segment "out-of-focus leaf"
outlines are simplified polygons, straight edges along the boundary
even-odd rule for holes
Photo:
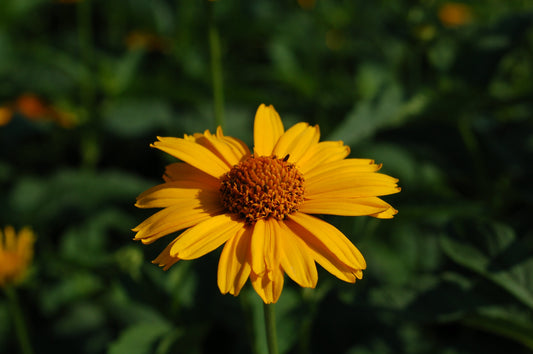
[[[122,354],[126,353],[131,354],[146,354],[153,353],[157,340],[159,339],[172,329],[171,325],[166,322],[154,322],[150,323],[139,323],[129,327],[122,332],[117,340],[112,343],[109,348],[108,354]]]
[[[167,103],[161,100],[145,98],[139,99],[129,98],[125,98],[108,102],[104,107],[104,124],[107,130],[118,136],[129,137],[134,137],[147,134],[149,132],[167,128],[171,124],[173,115],[171,108]]]
[[[493,307],[491,308],[483,309],[475,314],[467,316],[461,321],[467,325],[493,333],[498,335],[510,338],[519,342],[533,350],[533,319],[522,312],[512,311],[499,307]]]
[[[102,328],[106,320],[105,314],[99,306],[88,302],[80,301],[77,302],[63,314],[61,315],[60,319],[56,324],[54,328],[55,331],[63,335],[70,336],[81,333],[92,331],[96,329]]]
[[[150,187],[152,184],[138,177],[118,171],[104,171],[97,173],[88,171],[60,170],[57,174],[43,178],[29,177],[20,179],[10,194],[10,201],[15,211],[28,220],[33,219],[35,223],[45,220],[52,220],[61,215],[65,216],[74,213],[86,213],[97,210],[103,205],[109,205],[114,202],[119,203],[123,202],[132,203],[140,192]]]
[[[398,85],[394,84],[388,84],[380,93],[375,100],[365,100],[357,103],[342,123],[338,125],[334,132],[327,138],[331,140],[342,140],[349,145],[357,144],[363,140],[372,136],[381,129],[391,127],[399,124],[411,116],[421,111],[428,101],[428,97],[424,94],[420,93],[407,100],[403,98],[404,93]]]
[[[103,288],[103,284],[100,278],[93,274],[79,271],[69,276],[64,276],[59,283],[44,290],[43,291],[40,298],[44,312],[53,313],[59,309],[66,305],[85,298],[98,292]]]
[[[503,224],[492,222],[479,222],[471,221],[453,224],[450,232],[442,237],[441,242],[444,252],[453,260],[459,264],[473,271],[482,275],[507,291],[529,308],[533,309],[533,256],[527,252],[528,247],[515,237],[514,231],[509,227]]]
[[[145,51],[141,49],[137,49],[126,52],[124,56],[118,59],[104,61],[106,62],[102,69],[102,77],[103,87],[110,96],[118,95],[124,92],[135,78],[137,73],[137,70],[145,54]]]
[[[128,215],[116,209],[105,209],[100,212],[95,214],[82,225],[77,225],[71,228],[63,235],[60,246],[61,253],[65,259],[69,260],[78,264],[82,264],[89,267],[98,265],[111,260],[111,255],[107,253],[105,247],[111,240],[110,230],[118,230],[116,231],[128,230],[134,222]]]

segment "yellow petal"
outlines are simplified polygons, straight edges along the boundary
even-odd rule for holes
[[[250,248],[250,242],[252,234],[252,227],[248,227],[240,229],[237,234],[226,242],[219,260],[217,282],[222,295],[228,293],[237,296],[245,283],[250,274],[251,267],[248,261],[248,256]]]
[[[216,132],[216,136],[221,139],[222,139],[229,145],[236,155],[240,156],[240,159],[250,155],[250,151],[248,147],[244,142],[239,139],[228,136],[223,135],[221,127],[218,127]]]
[[[185,162],[214,177],[219,178],[224,174],[230,170],[231,166],[229,166],[214,153],[207,148],[189,139],[185,139],[169,137],[158,137],[159,141],[155,142],[151,146],[159,149]]]
[[[283,221],[278,223],[278,231],[276,233],[278,236],[278,246],[280,250],[280,261],[283,269],[288,275],[292,279],[301,286],[315,288],[318,278],[316,266],[313,258],[308,246],[289,228],[288,228]]]
[[[190,181],[198,183],[200,185],[216,189],[220,187],[220,180],[210,175],[205,173],[198,169],[186,163],[181,162],[177,162],[166,166],[165,171],[163,178],[165,182],[178,181]]]
[[[289,219],[309,232],[304,239],[307,245],[317,250],[322,250],[336,257],[342,262],[355,270],[366,268],[366,263],[362,255],[359,251],[350,241],[345,235],[332,225],[315,217],[299,212],[290,215]]]
[[[251,261],[251,265],[254,273],[260,276],[266,275],[267,271],[267,266],[265,260],[265,245],[270,237],[271,236],[266,234],[270,231],[267,230],[267,224],[264,219],[258,219],[253,227],[253,231],[251,239],[250,253]]]
[[[310,178],[306,180],[305,189],[307,198],[314,199],[318,194],[322,198],[353,198],[379,196],[397,193],[401,190],[396,184],[398,179],[379,173],[369,173],[363,172],[359,173],[346,170],[341,170],[334,174],[321,175]]]
[[[176,239],[168,245],[152,262],[152,263],[157,265],[164,268],[163,269],[164,271],[168,270],[169,268],[180,260],[180,258],[176,257],[172,257],[170,254],[170,250],[174,243]]]
[[[200,203],[203,199],[209,202],[215,202],[220,199],[219,194],[218,187],[214,190],[212,186],[207,187],[195,181],[174,181],[155,186],[149,189],[138,196],[135,206],[141,208],[162,208],[169,207],[174,205],[182,200],[190,200],[197,199]]]
[[[325,163],[323,163],[309,171],[304,174],[307,181],[314,178],[320,178],[323,176],[329,176],[332,174],[336,174],[341,171],[344,173],[348,172],[352,173],[367,172],[376,172],[381,168],[381,164],[375,164],[374,160],[368,159],[343,159],[342,160]]]
[[[308,214],[324,214],[350,216],[357,216],[381,214],[391,208],[392,208],[389,204],[376,197],[354,198],[338,198],[334,199],[330,198],[322,198],[318,197],[315,199],[308,199],[299,207],[299,211]]]
[[[398,212],[398,210],[394,209],[391,205],[391,207],[383,211],[378,213],[372,214],[370,216],[382,219],[392,219]]]
[[[201,202],[196,199],[186,200],[181,201],[154,214],[148,218],[132,230],[136,233],[134,240],[140,240],[145,244],[149,244],[162,237],[169,234],[195,225],[219,214],[224,210],[219,201],[214,201],[208,202],[207,198]]]
[[[258,156],[270,156],[278,140],[284,131],[283,125],[279,115],[276,111],[273,106],[266,106],[262,103],[256,112],[254,124],[254,153]]]
[[[176,240],[170,251],[170,255],[182,259],[194,259],[202,256],[216,249],[230,238],[236,235],[239,229],[243,228],[244,224],[240,221],[236,220],[231,216],[226,214],[222,214],[210,218],[183,232]]]
[[[342,141],[325,141],[311,146],[307,151],[300,159],[297,164],[299,169],[304,175],[311,171],[318,166],[321,166],[326,163],[341,160],[347,157],[350,153],[350,149],[348,146],[344,145]]]
[[[235,165],[239,163],[243,158],[250,154],[243,154],[242,147],[240,146],[235,146],[234,142],[224,139],[220,126],[217,131],[217,135],[213,135],[208,131],[206,130],[203,137],[196,140],[199,142],[210,150],[222,160],[226,162],[226,163],[230,168]]]
[[[273,271],[270,277],[266,275],[260,276],[251,271],[250,278],[252,285],[258,294],[263,300],[266,304],[273,303],[277,302],[281,293],[283,288],[284,280],[283,271],[279,267]]]
[[[306,123],[297,123],[283,134],[274,148],[273,154],[279,158],[283,158],[288,155],[289,155],[288,161],[292,163],[297,163],[310,147],[317,144],[320,136],[318,126],[311,127]]]

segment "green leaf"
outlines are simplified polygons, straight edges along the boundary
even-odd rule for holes
[[[173,115],[171,107],[166,102],[157,99],[141,98],[126,98],[109,101],[104,107],[104,123],[107,130],[119,136],[128,137],[134,137],[143,135],[153,131],[167,127],[171,124]]]
[[[118,339],[111,344],[108,351],[108,354],[122,354],[126,353],[131,354],[146,354],[153,353],[157,341],[171,330],[172,326],[166,322],[153,322],[151,323],[140,323],[129,327],[121,333]]]
[[[480,222],[471,221],[454,223],[450,232],[441,239],[441,244],[444,251],[453,261],[485,277],[504,289],[529,308],[533,309],[533,258],[528,250],[528,246],[516,238],[513,230],[508,226],[493,222]]]
[[[466,324],[466,325],[494,333],[517,341],[531,349],[533,349],[533,323],[530,318],[526,317],[523,312],[509,311],[506,307],[506,309],[494,307],[479,311],[479,313],[468,316],[461,321]]]

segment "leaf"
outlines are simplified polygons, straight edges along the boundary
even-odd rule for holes
[[[423,109],[428,102],[428,97],[422,93],[417,94],[406,100],[403,96],[405,94],[398,84],[394,83],[384,85],[375,97],[357,103],[345,119],[328,138],[328,140],[343,140],[346,144],[351,145],[361,142],[364,139],[371,137],[381,129],[397,125]]]
[[[527,318],[524,314],[516,311],[510,311],[506,307],[505,309],[495,307],[482,310],[476,314],[470,315],[463,319],[462,322],[469,326],[473,327],[497,334],[517,341],[531,349],[533,349],[533,325],[531,318]]]
[[[116,203],[125,202],[132,205],[137,195],[152,185],[146,181],[123,172],[109,170],[96,173],[88,171],[62,170],[49,177],[40,178],[32,177],[21,178],[15,186],[10,195],[10,205],[23,219],[32,220],[34,224],[43,221],[56,220],[60,216],[65,220],[74,221],[74,219],[68,219],[67,216],[79,213],[85,215],[94,211],[101,210],[102,205],[109,205]]]
[[[446,255],[459,264],[485,277],[504,289],[529,308],[533,309],[533,259],[527,245],[516,238],[513,230],[508,226],[493,222],[483,222],[469,221],[454,223],[449,233],[441,238],[441,245]]]
[[[107,130],[119,136],[128,137],[134,137],[144,135],[150,132],[167,127],[171,124],[173,115],[170,105],[162,100],[145,98],[125,98],[109,101],[104,107],[104,123]]]
[[[111,344],[108,351],[108,354],[122,354],[126,353],[131,354],[146,354],[153,353],[156,342],[162,337],[169,332],[172,328],[170,324],[166,322],[153,322],[151,323],[140,323],[129,327],[121,333],[118,339]]]

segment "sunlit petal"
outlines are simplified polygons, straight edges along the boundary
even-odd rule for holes
[[[275,145],[284,131],[283,125],[278,113],[276,111],[273,106],[266,106],[261,103],[256,113],[254,124],[254,153],[258,156],[270,156],[272,153]]]

